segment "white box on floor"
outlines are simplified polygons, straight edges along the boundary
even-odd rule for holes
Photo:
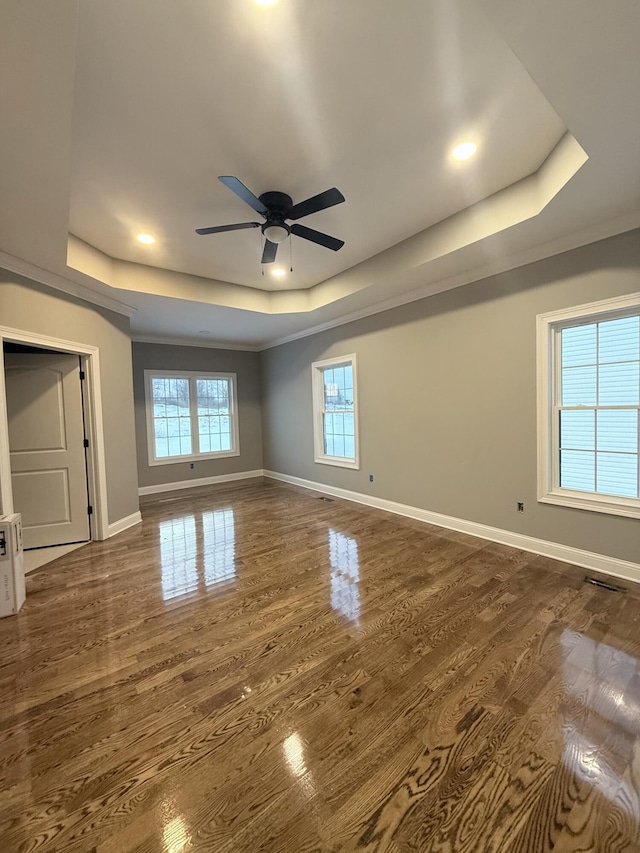
[[[0,617],[10,616],[18,613],[25,600],[25,582],[22,541],[21,515],[17,513],[5,516],[0,516]]]

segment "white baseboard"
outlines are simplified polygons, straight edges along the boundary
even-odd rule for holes
[[[142,522],[141,512],[137,511],[126,517],[122,518],[115,522],[108,525],[106,536],[105,538],[109,538],[130,528]]]
[[[633,582],[640,583],[640,564],[634,563],[509,531],[441,514],[348,490],[323,484],[276,472],[265,470],[264,477],[273,479],[372,507],[509,546]]]
[[[182,481],[172,482],[150,486],[143,486],[138,489],[139,496],[166,492],[215,484],[262,477],[264,473],[263,469],[257,469],[255,470]]]

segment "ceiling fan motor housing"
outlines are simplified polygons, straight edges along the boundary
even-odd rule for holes
[[[278,243],[282,242],[289,237],[290,232],[290,228],[285,222],[286,217],[293,204],[291,197],[284,193],[276,191],[268,191],[259,196],[259,200],[264,204],[266,211],[265,215],[267,220],[262,227],[262,232],[266,239],[273,243]]]

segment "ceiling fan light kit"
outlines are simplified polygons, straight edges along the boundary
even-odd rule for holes
[[[262,227],[262,232],[266,239],[274,243],[279,244],[289,237],[290,233],[290,228],[283,223],[280,224],[271,222],[267,222]]]
[[[203,235],[260,227],[265,238],[265,243],[261,262],[265,264],[275,262],[278,245],[292,234],[337,252],[344,245],[343,241],[326,234],[296,223],[290,226],[285,220],[296,220],[344,202],[346,198],[334,187],[294,205],[291,197],[284,193],[276,191],[268,191],[257,197],[235,176],[220,176],[219,180],[265,219],[265,223],[253,222],[241,223],[196,229],[196,233]]]

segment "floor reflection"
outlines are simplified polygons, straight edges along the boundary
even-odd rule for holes
[[[186,595],[197,590],[202,581],[207,588],[231,582],[236,579],[235,523],[233,509],[226,508],[221,510],[209,511],[196,515],[190,514],[178,518],[163,520],[159,524],[162,596],[166,600]]]
[[[225,509],[216,511],[203,513],[202,520],[204,543],[204,575],[205,585],[210,586],[225,583],[232,580],[236,577],[235,552],[235,527],[233,509]]]
[[[338,612],[350,619],[356,621],[360,617],[359,566],[358,544],[356,540],[330,528],[328,532],[329,536],[329,552],[331,568],[331,605]]]
[[[190,839],[187,832],[185,822],[182,817],[177,817],[166,824],[163,830],[163,837],[166,853],[183,853],[190,845]]]
[[[620,805],[637,819],[638,815],[637,794],[628,779],[629,769],[637,760],[637,744],[640,734],[640,664],[637,659],[616,648],[581,634],[565,630],[561,638],[564,655],[564,687],[570,703],[568,716],[565,726],[563,763],[600,794]],[[576,703],[580,711],[576,712],[571,703]]]
[[[162,593],[165,600],[186,594],[196,589],[198,585],[197,562],[196,524],[194,515],[161,521],[159,525],[160,551],[162,578]]]
[[[305,761],[304,752],[304,745],[302,740],[297,732],[294,732],[287,737],[283,743],[283,748],[286,761],[290,772],[300,785],[302,792],[309,798],[313,797],[316,793],[313,775],[308,769]]]

